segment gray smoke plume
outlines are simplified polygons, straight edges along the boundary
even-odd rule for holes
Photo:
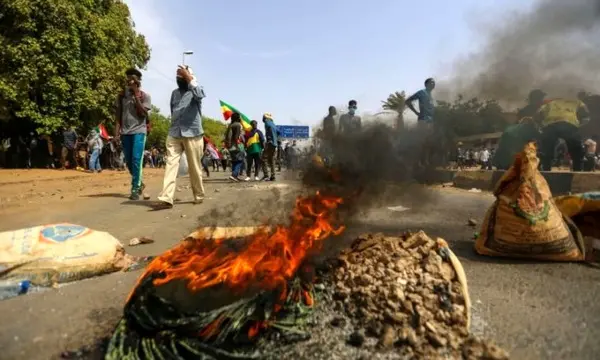
[[[453,78],[447,85],[453,95],[461,94],[495,99],[506,105],[521,105],[531,89],[540,87],[551,96],[566,96],[573,97],[581,90],[592,92],[600,92],[600,4],[600,0],[540,0],[526,13],[511,14],[492,26],[486,35],[483,49],[468,58],[457,61]]]

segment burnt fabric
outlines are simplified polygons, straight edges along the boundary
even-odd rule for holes
[[[269,324],[269,328],[283,330],[300,325],[310,313],[311,307],[304,304],[299,292],[303,289],[298,279],[290,282],[288,295],[277,314],[273,309],[283,293],[279,290],[269,291],[248,290],[241,294],[220,286],[193,292],[188,289],[185,281],[179,279],[157,286],[153,284],[153,279],[162,278],[162,274],[150,274],[143,278],[135,289],[125,307],[123,317],[116,327],[107,349],[105,360],[120,360],[125,359],[138,360],[170,359],[174,360],[195,359],[253,359],[257,357],[248,346],[255,342],[248,335],[252,328],[263,330],[266,326],[255,324]]]

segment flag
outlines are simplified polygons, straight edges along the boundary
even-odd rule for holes
[[[229,120],[234,112],[235,112],[239,113],[242,121],[241,122],[243,128],[245,132],[248,132],[252,130],[251,124],[251,120],[248,117],[232,106],[228,104],[221,100],[219,100],[220,102],[221,109],[225,121]]]
[[[101,137],[108,140],[109,138],[108,132],[107,131],[104,125],[102,123],[97,126],[96,131]]]

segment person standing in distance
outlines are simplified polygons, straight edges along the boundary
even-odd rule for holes
[[[433,78],[429,78],[424,82],[425,88],[418,91],[405,100],[406,105],[411,111],[417,115],[420,126],[427,125],[429,128],[433,122],[435,109],[435,102],[432,93],[435,88],[435,82]],[[414,106],[414,101],[418,101],[419,105],[419,111],[416,110]]]
[[[192,190],[195,204],[203,203],[205,193],[203,185],[201,160],[204,154],[204,145],[201,106],[205,94],[189,66],[179,66],[176,75],[177,89],[173,90],[170,101],[171,117],[171,124],[166,142],[167,158],[162,192],[158,195],[158,202],[151,206],[156,210],[168,209],[173,207],[177,176],[180,160],[184,150],[187,159]]]
[[[435,88],[435,82],[433,78],[429,78],[424,81],[425,88],[418,91],[405,100],[405,104],[411,111],[417,115],[418,119],[417,126],[424,129],[427,133],[425,136],[425,142],[422,153],[422,157],[420,161],[421,166],[429,165],[432,160],[432,155],[433,141],[431,132],[433,128],[434,115],[435,111],[435,102],[432,93]],[[414,106],[414,101],[418,101],[419,105],[419,111],[416,110]]]
[[[350,100],[348,104],[348,112],[340,116],[339,121],[339,131],[342,133],[350,133],[360,131],[362,127],[362,121],[360,116],[356,115],[357,107],[357,100]]]
[[[119,94],[116,103],[116,132],[115,137],[121,140],[125,160],[128,169],[132,177],[130,200],[138,200],[145,187],[143,183],[143,162],[146,137],[150,129],[150,125],[148,115],[151,108],[151,98],[149,94],[141,90],[141,79],[142,75],[140,71],[132,68],[126,71],[127,84],[125,90]]]
[[[266,136],[265,146],[261,158],[263,174],[264,174],[262,181],[276,181],[275,174],[274,158],[277,147],[278,138],[277,133],[277,129],[275,124],[270,113],[264,113],[263,116],[263,121],[265,128],[265,138]],[[270,169],[270,174],[268,172]]]

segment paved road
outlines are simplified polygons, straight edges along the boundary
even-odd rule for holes
[[[523,263],[486,259],[473,255],[471,238],[473,230],[465,225],[470,217],[480,220],[493,198],[486,194],[475,194],[453,189],[429,189],[426,193],[412,192],[402,196],[388,196],[386,203],[365,212],[360,221],[352,224],[348,236],[360,231],[396,233],[409,229],[423,229],[431,235],[446,238],[461,259],[467,273],[473,303],[473,330],[477,333],[494,339],[517,359],[596,359],[600,349],[600,306],[599,295],[600,271],[577,264]],[[208,200],[201,206],[186,202],[192,198],[183,181],[183,191],[178,193],[183,202],[170,211],[151,212],[141,203],[130,203],[113,189],[98,190],[98,195],[59,200],[54,205],[5,214],[0,223],[0,231],[49,222],[68,221],[107,231],[126,242],[131,237],[145,235],[158,240],[155,244],[129,248],[133,255],[156,254],[171,246],[199,225],[219,223],[223,225],[242,222],[246,225],[259,222],[273,213],[284,214],[285,197],[296,186],[293,182],[250,184],[230,184],[218,178],[207,182]],[[76,349],[108,334],[120,315],[124,300],[140,272],[114,274],[84,281],[55,290],[25,296],[0,302],[0,309],[3,319],[0,329],[0,359],[54,359],[61,351]],[[160,184],[160,176],[149,180],[149,192],[155,193]],[[403,212],[392,212],[386,208],[398,204],[411,209]]]

